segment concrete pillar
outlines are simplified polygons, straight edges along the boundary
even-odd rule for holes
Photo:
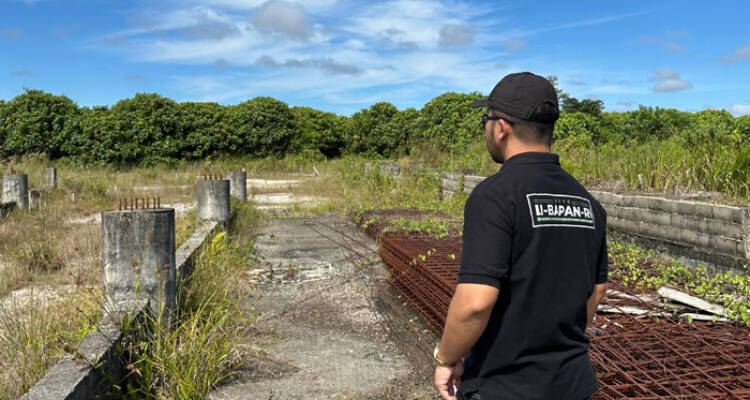
[[[227,178],[230,182],[230,195],[240,198],[242,202],[246,202],[246,173],[243,169],[243,171],[233,171],[227,172]]]
[[[205,220],[213,220],[225,222],[230,219],[230,180],[199,180],[197,184],[197,213],[198,219]]]
[[[15,203],[17,208],[23,209],[28,207],[28,201],[29,197],[28,188],[28,174],[5,174],[3,177],[2,202],[5,203]]]
[[[743,215],[742,222],[744,234],[743,246],[745,255],[745,257],[750,264],[750,207],[745,207],[743,211]]]
[[[45,172],[46,174],[46,187],[49,188],[53,189],[57,188],[57,169],[54,167],[49,167],[51,168],[46,168]]]
[[[120,309],[131,301],[147,299],[153,312],[158,316],[163,306],[164,311],[162,321],[176,313],[175,218],[175,211],[171,208],[155,208],[116,211],[102,211],[102,257],[104,292],[107,301],[112,302],[115,309]]]

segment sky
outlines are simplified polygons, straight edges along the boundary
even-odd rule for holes
[[[178,101],[207,101],[233,105],[258,96],[271,96],[293,106],[307,106],[347,116],[382,100],[403,108],[421,106],[446,91],[488,93],[505,74],[527,70],[545,76],[557,76],[560,88],[576,98],[602,99],[607,111],[625,111],[643,105],[693,111],[722,108],[737,116],[750,114],[750,0],[702,1],[497,1],[401,0],[379,1],[347,0],[153,0],[149,1],[79,0],[0,0],[0,99],[9,100],[28,88],[66,95],[81,106],[110,105],[139,93],[157,93]]]

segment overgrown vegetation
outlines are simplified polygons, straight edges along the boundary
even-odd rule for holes
[[[100,291],[82,287],[72,289],[44,290],[30,290],[27,296],[18,296],[0,299],[0,400],[13,400],[19,398],[45,374],[66,352],[70,352],[89,333],[94,330],[101,313],[100,303],[101,295]]]
[[[305,107],[289,107],[284,103],[268,97],[258,97],[234,106],[223,106],[213,103],[178,103],[155,94],[139,94],[109,107],[78,107],[69,98],[34,90],[28,90],[8,102],[0,102],[0,157],[16,157],[40,152],[51,159],[69,159],[76,163],[92,163],[124,165],[151,165],[240,155],[249,157],[286,156],[296,153],[318,162],[343,155],[359,155],[371,157],[395,157],[409,155],[414,159],[437,152],[448,166],[487,172],[496,167],[485,157],[480,117],[484,110],[468,107],[480,94],[445,93],[426,103],[422,109],[399,110],[390,103],[381,102],[346,117]],[[629,189],[666,191],[683,190],[715,191],[737,198],[750,199],[750,116],[735,118],[726,111],[708,110],[695,113],[642,106],[630,112],[603,112],[601,101],[577,100],[560,91],[563,112],[555,130],[555,150],[562,154],[567,168],[587,182],[603,179],[622,179]]]
[[[694,269],[689,268],[674,260],[667,260],[651,251],[644,250],[634,245],[627,245],[619,238],[610,236],[608,241],[610,262],[612,266],[610,275],[627,286],[645,288],[655,290],[664,285],[676,287],[699,297],[706,298],[725,307],[731,318],[741,321],[750,327],[750,315],[747,311],[750,307],[750,275],[740,275],[730,272],[713,274],[709,275],[704,267],[700,266]]]

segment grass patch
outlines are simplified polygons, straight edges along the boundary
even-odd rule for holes
[[[99,290],[81,287],[69,292],[63,291],[58,294],[46,292],[41,293],[31,290],[27,296],[1,300],[0,307],[0,400],[18,399],[32,386],[68,351],[76,346],[86,335],[94,330],[101,313],[100,303],[101,295]],[[64,296],[56,300],[57,295]]]

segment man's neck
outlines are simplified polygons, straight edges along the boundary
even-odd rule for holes
[[[505,159],[507,160],[514,156],[518,154],[529,152],[544,152],[548,153],[552,151],[549,146],[543,145],[527,145],[519,143],[513,146],[509,146],[506,150]]]

